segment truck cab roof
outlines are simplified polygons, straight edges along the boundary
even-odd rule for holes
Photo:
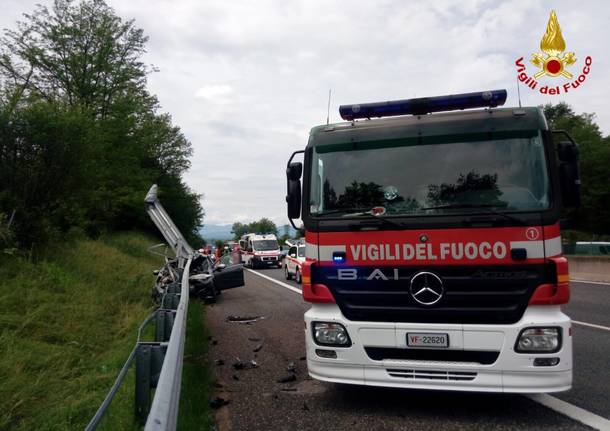
[[[379,141],[406,138],[411,138],[478,133],[517,132],[521,131],[544,130],[549,129],[541,107],[527,107],[525,108],[499,108],[468,110],[419,115],[409,115],[367,120],[351,121],[317,126],[311,129],[308,146],[316,146],[343,143],[352,143],[360,141]]]

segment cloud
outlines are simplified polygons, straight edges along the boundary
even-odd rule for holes
[[[224,84],[209,84],[211,85],[206,85],[200,88],[195,92],[194,97],[199,99],[203,99],[214,102],[228,102],[228,96],[231,96],[234,91],[230,85]]]
[[[392,0],[343,2],[336,0],[237,1],[212,0],[107,0],[123,18],[133,18],[150,38],[145,60],[161,70],[149,76],[149,87],[193,144],[194,156],[186,180],[195,191],[205,193],[206,223],[222,224],[268,217],[281,224],[285,224],[285,163],[292,152],[305,147],[311,127],[326,122],[328,89],[333,89],[329,120],[339,122],[338,105],[504,88],[510,93],[506,106],[517,106],[515,60],[538,50],[551,8],[556,9],[568,50],[575,51],[580,64],[587,54],[593,57],[592,71],[582,88],[561,97],[544,96],[521,87],[523,106],[566,101],[578,112],[594,112],[603,131],[610,134],[610,110],[607,101],[610,96],[610,62],[606,41],[610,39],[610,3],[600,0],[591,2],[508,0],[412,1]],[[39,0],[9,0],[0,19],[0,26],[9,27],[22,12],[29,12]]]

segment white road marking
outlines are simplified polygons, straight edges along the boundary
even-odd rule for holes
[[[610,430],[610,420],[604,418],[591,412],[566,402],[547,394],[533,394],[531,395],[526,395],[526,397],[570,418],[600,431]],[[292,291],[299,294],[302,294],[301,290],[295,287],[253,270],[244,267],[244,269]],[[601,329],[610,330],[610,328],[598,325],[589,324],[572,320],[573,323],[594,327]]]
[[[525,395],[534,401],[539,403],[550,409],[562,414],[581,423],[598,430],[610,430],[610,420],[581,408],[566,402],[547,394],[531,394],[533,395]]]
[[[610,286],[610,283],[605,282],[591,281],[584,280],[578,279],[570,279],[571,282],[585,283],[590,284],[601,285],[605,285]]]
[[[610,327],[583,322],[579,321],[572,320],[572,323],[585,326],[603,330],[610,331]]]
[[[259,276],[277,284],[294,292],[300,294],[302,294],[301,290],[297,288],[286,283],[280,281],[268,276],[253,270],[247,268],[243,268],[246,270]]]

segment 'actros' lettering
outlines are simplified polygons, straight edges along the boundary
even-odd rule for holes
[[[484,241],[480,243],[471,242],[461,243],[446,243],[434,244],[430,243],[426,244],[421,243],[415,244],[368,244],[350,245],[350,252],[354,261],[380,261],[378,260],[397,261],[468,260],[472,260],[479,259],[488,260],[493,258],[498,259],[502,259],[506,257],[508,248],[506,244],[502,242],[496,242],[492,243]]]

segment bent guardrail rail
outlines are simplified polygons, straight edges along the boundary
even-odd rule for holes
[[[181,281],[168,284],[164,291],[159,308],[145,319],[139,328],[137,341],[106,397],[85,429],[89,431],[95,430],[106,412],[124,380],[132,363],[136,363],[135,414],[145,426],[145,431],[176,430],[182,376],[183,356],[186,334],[186,321],[190,288],[189,283],[190,267],[193,255],[192,249],[160,203],[157,196],[157,186],[153,184],[145,198],[146,211],[176,255],[177,262],[166,260],[166,265],[181,277]],[[145,342],[140,340],[144,327],[151,321],[155,321],[155,342]],[[151,404],[151,391],[156,388]],[[176,267],[170,268],[176,263]]]

